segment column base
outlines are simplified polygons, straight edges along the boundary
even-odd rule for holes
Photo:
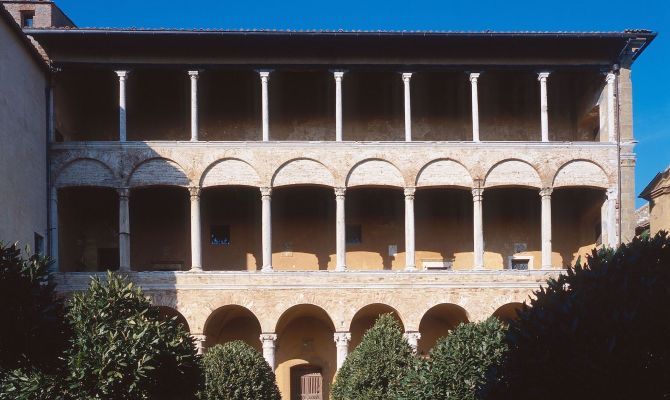
[[[336,266],[335,271],[338,272],[343,272],[347,271],[347,267],[346,265],[342,265],[340,266]]]
[[[540,268],[543,270],[552,270],[555,268],[551,265],[544,265]]]
[[[264,266],[261,268],[261,272],[273,272],[273,268],[270,264],[270,266]]]
[[[483,266],[474,266],[472,270],[475,271],[481,271],[485,270],[485,267]]]
[[[404,270],[404,271],[408,272],[412,272],[417,271],[417,270],[416,266],[406,266]]]
[[[190,267],[192,268],[188,271],[191,272],[201,272],[203,271],[202,267]]]

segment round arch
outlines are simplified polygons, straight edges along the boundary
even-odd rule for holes
[[[210,347],[215,345],[237,340],[243,341],[259,351],[261,351],[261,344],[260,340],[261,328],[260,322],[254,313],[247,308],[236,304],[230,304],[218,308],[211,312],[204,324],[203,332],[206,337],[206,347]]]
[[[261,179],[256,169],[249,162],[236,158],[218,159],[208,166],[204,171],[200,179],[200,187],[222,186],[227,185],[250,186],[257,187],[261,186]]]
[[[98,160],[90,158],[78,158],[67,162],[58,172],[55,178],[55,187],[81,186],[104,187],[118,187],[118,182],[111,168],[106,164]]]
[[[187,320],[184,315],[179,312],[179,311],[172,307],[160,305],[153,306],[158,312],[159,319],[164,320],[168,320],[173,319],[184,328],[185,331],[190,333],[190,328]]]
[[[539,174],[535,168],[528,162],[518,159],[507,159],[497,163],[487,172],[485,180],[485,187],[508,186],[514,186],[538,188],[542,188],[542,182]]]
[[[273,175],[272,182],[272,187],[278,187],[290,185],[317,185],[335,187],[335,179],[333,173],[322,163],[312,159],[306,158],[296,158],[288,161],[284,163],[277,169]]]
[[[127,186],[131,187],[154,186],[173,186],[188,187],[190,184],[190,180],[182,167],[176,162],[170,159],[164,158],[153,158],[142,161],[134,167],[127,179]]]
[[[349,347],[350,351],[357,347],[365,333],[373,326],[381,314],[391,314],[398,322],[403,332],[405,331],[405,323],[397,310],[389,305],[381,303],[373,303],[363,307],[356,312],[350,322],[349,330],[351,334],[351,339]]]
[[[425,312],[421,319],[419,326],[419,331],[421,334],[418,350],[419,354],[427,354],[437,342],[441,338],[447,336],[452,329],[456,328],[459,324],[469,322],[468,313],[464,308],[458,305],[450,303],[442,303],[434,306]]]
[[[503,322],[507,322],[518,319],[518,312],[523,309],[523,303],[517,302],[510,302],[499,307],[493,312],[492,316],[497,318]]]
[[[571,160],[562,165],[555,174],[553,180],[553,188],[568,187],[589,187],[606,189],[611,186],[609,178],[602,167],[593,161],[587,160]]]
[[[390,162],[382,159],[367,159],[357,163],[347,174],[346,187],[365,186],[382,186],[405,187],[405,182],[404,177],[398,168]]]
[[[471,174],[463,164],[451,159],[438,159],[430,162],[422,167],[417,176],[415,183],[416,187],[426,187],[445,186],[471,188],[473,187],[473,180]]]

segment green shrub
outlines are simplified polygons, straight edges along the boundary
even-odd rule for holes
[[[48,374],[36,369],[18,369],[16,370],[8,371],[4,376],[0,386],[0,400],[68,400],[74,398],[68,394],[63,386],[59,375],[55,374]]]
[[[420,366],[410,375],[404,387],[404,399],[427,400],[439,399],[462,400],[475,400],[481,398],[478,393],[487,381],[487,374],[501,363],[507,347],[504,341],[506,326],[496,318],[492,317],[483,322],[461,324],[446,337],[439,340],[430,352],[428,359],[421,362]]]
[[[361,342],[349,355],[337,374],[336,381],[333,387],[331,396],[332,400],[386,400],[398,398],[405,374],[414,367],[415,362],[410,346],[403,337],[401,327],[392,315],[384,314],[378,318],[375,324],[364,336]]]
[[[109,273],[105,282],[94,277],[86,292],[75,294],[70,301],[67,317],[73,329],[73,336],[70,347],[66,352],[68,374],[67,385],[80,399],[192,399],[197,391],[200,377],[199,360],[192,339],[175,320],[161,320],[157,311],[137,288],[122,277]]]
[[[249,399],[270,400],[279,400],[281,397],[275,381],[275,374],[260,353],[242,341],[233,341],[221,345],[217,345],[209,349],[203,358],[203,365],[205,380],[205,387],[199,398],[203,400],[245,400]]]
[[[62,367],[59,358],[67,344],[67,325],[64,321],[64,305],[54,294],[54,287],[49,281],[48,271],[49,263],[47,259],[38,255],[32,255],[25,259],[21,257],[21,252],[15,245],[7,246],[0,244],[0,314],[3,322],[0,331],[0,373],[20,368],[53,371]]]
[[[537,292],[529,307],[524,307],[518,321],[511,323],[506,339],[510,349],[503,363],[503,382],[490,384],[489,399],[560,399],[581,398],[604,399],[655,399],[670,398],[670,317],[670,241],[664,232],[650,239],[635,239],[629,244],[623,245],[616,251],[594,251],[584,266],[578,264],[566,274],[548,282],[548,287]]]

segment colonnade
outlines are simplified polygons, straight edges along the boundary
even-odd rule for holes
[[[261,85],[261,111],[262,141],[266,142],[271,140],[270,132],[269,107],[269,83],[272,70],[266,69],[258,71]],[[549,128],[548,83],[550,72],[544,71],[538,73],[538,79],[540,86],[540,104],[541,142],[549,142]],[[126,94],[126,84],[130,73],[129,69],[116,71],[119,81],[119,141],[123,142],[127,140]],[[607,94],[607,114],[609,142],[617,142],[617,137],[615,119],[615,91],[615,72],[610,72],[606,74]],[[342,130],[343,123],[342,110],[342,83],[345,76],[345,70],[338,70],[333,72],[335,84],[335,141],[343,141]],[[472,119],[472,142],[480,142],[479,104],[478,95],[478,82],[482,72],[473,72],[468,74],[471,85]],[[191,141],[199,141],[198,120],[198,80],[200,71],[191,69],[188,73],[191,84]],[[404,110],[405,142],[412,142],[411,91],[411,84],[412,72],[402,72],[401,77],[403,82],[404,98]]]
[[[119,266],[121,271],[131,271],[130,248],[130,217],[129,206],[130,188],[117,188],[119,203]],[[189,187],[190,202],[191,262],[191,271],[197,272],[202,271],[202,249],[200,203],[201,187]],[[272,272],[272,187],[261,187],[262,257],[261,272]],[[551,204],[552,188],[548,187],[539,190],[541,205],[541,269],[552,269],[552,223]],[[473,249],[474,257],[473,270],[483,270],[485,245],[484,240],[483,216],[484,187],[476,187],[472,189],[473,207]],[[347,271],[346,252],[346,221],[345,204],[347,187],[336,187],[334,191],[336,207],[336,247],[336,271]],[[405,238],[405,271],[416,271],[415,255],[415,230],[414,211],[415,187],[405,187],[404,192],[405,222],[404,232]],[[607,190],[606,204],[602,213],[602,231],[606,233],[607,242],[603,243],[610,247],[617,247],[616,222],[616,189]],[[53,187],[50,197],[51,201],[51,227],[58,227],[58,195],[57,188]],[[58,229],[53,229],[51,237],[53,253],[52,258],[58,261]]]

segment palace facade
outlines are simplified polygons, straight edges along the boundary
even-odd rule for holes
[[[631,65],[656,35],[644,30],[617,32],[421,32],[162,30],[59,27],[31,25],[23,28],[49,60],[44,106],[48,147],[48,251],[55,261],[54,276],[63,293],[86,289],[90,275],[110,269],[125,273],[146,291],[166,315],[177,316],[205,350],[215,344],[240,338],[259,350],[275,369],[284,399],[299,398],[305,377],[320,380],[325,398],[337,369],[380,313],[391,312],[398,318],[416,352],[425,353],[460,322],[481,320],[494,315],[507,320],[534,290],[598,246],[615,246],[635,236],[635,208]]]

